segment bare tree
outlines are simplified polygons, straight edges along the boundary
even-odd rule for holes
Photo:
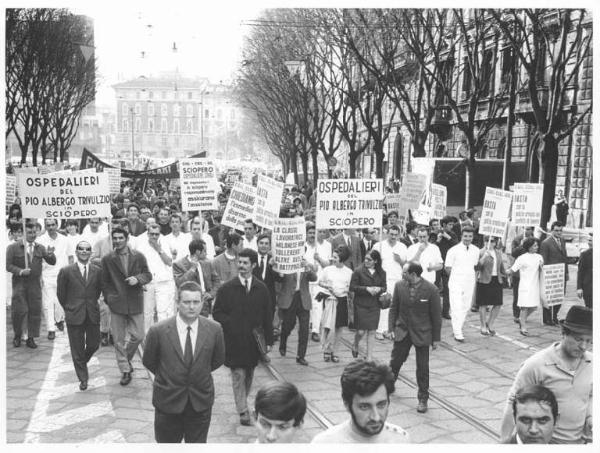
[[[585,61],[592,58],[591,49],[593,33],[591,15],[585,9],[521,9],[493,10],[487,11],[512,47],[521,65],[525,78],[525,92],[520,92],[530,104],[532,115],[526,118],[535,127],[535,136],[533,142],[540,145],[531,151],[534,158],[539,159],[541,172],[538,179],[544,183],[541,226],[545,227],[549,220],[555,194],[558,164],[559,144],[573,132],[592,112],[592,100],[580,110],[577,109],[576,87],[581,68]]]

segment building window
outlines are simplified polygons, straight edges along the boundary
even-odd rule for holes
[[[501,79],[501,87],[503,91],[508,90],[513,67],[516,63],[514,59],[514,53],[512,47],[507,47],[502,50],[502,56]]]
[[[166,91],[162,91],[161,94],[161,99],[166,99]]]
[[[233,109],[231,109],[230,114],[230,119],[235,120],[235,110]]]
[[[175,134],[179,134],[180,132],[180,126],[179,119],[174,119],[173,124],[173,133]]]
[[[178,117],[180,116],[180,108],[179,104],[174,104],[173,107],[173,116],[177,118]]]
[[[136,103],[135,108],[135,113],[136,115],[140,115],[141,113],[141,105],[138,103]]]
[[[217,119],[221,120],[220,119],[222,118],[222,111],[223,110],[219,109],[217,111]]]
[[[128,130],[128,121],[126,118],[122,120],[122,132],[127,132]]]
[[[167,120],[168,119],[163,118],[161,121],[161,132],[164,133],[168,133]]]
[[[188,99],[189,99],[191,100],[193,96],[193,93],[192,92],[188,92]]]
[[[188,117],[192,117],[193,115],[193,106],[190,104],[188,104],[187,107],[187,115]]]
[[[187,133],[191,134],[192,132],[193,134],[193,121],[190,119],[188,119],[187,122]]]
[[[209,109],[205,109],[204,112],[204,116],[207,120],[209,117]]]
[[[161,106],[161,116],[167,116],[168,114],[168,110],[167,105],[166,103],[162,103]]]
[[[486,49],[484,52],[481,70],[482,94],[485,97],[490,95],[493,91],[493,72],[492,70],[494,49]]]
[[[154,132],[154,121],[151,117],[148,121],[148,131],[150,132]]]
[[[465,97],[470,96],[471,92],[471,72],[469,64],[469,60],[468,57],[463,57],[463,72],[462,91]]]
[[[154,111],[154,104],[152,103],[148,103],[148,115],[150,116],[154,116],[155,112]]]
[[[141,130],[141,120],[140,118],[136,118],[135,124],[135,128],[136,132],[140,132]]]
[[[148,94],[149,99],[153,99],[154,95],[153,91],[149,91]]]
[[[123,103],[122,106],[122,114],[125,118],[127,116],[129,112],[128,111],[128,105],[127,103]]]
[[[140,99],[141,95],[142,94],[138,91],[136,91],[135,95],[136,99]]]

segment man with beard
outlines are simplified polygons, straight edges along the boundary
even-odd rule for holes
[[[390,395],[394,390],[394,376],[389,366],[370,361],[357,360],[346,366],[341,377],[342,397],[344,404],[352,418],[319,434],[313,439],[312,443],[410,443],[409,434],[398,426],[386,422],[390,404]]]
[[[593,328],[592,309],[580,306],[572,306],[568,312],[565,320],[561,322],[562,340],[536,353],[524,362],[517,374],[509,393],[501,425],[501,437],[504,442],[508,441],[513,434],[515,423],[512,412],[512,405],[518,389],[529,384],[542,384],[554,393],[560,409],[560,416],[556,423],[550,443],[567,443],[580,444],[591,440],[592,424],[592,354],[588,350],[593,344]]]

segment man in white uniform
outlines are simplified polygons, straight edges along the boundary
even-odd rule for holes
[[[255,251],[258,251],[256,235],[257,230],[255,224],[250,219],[244,220],[244,225],[243,248],[249,248]]]
[[[418,242],[410,246],[407,253],[408,261],[420,264],[423,270],[421,277],[431,283],[435,284],[436,276],[436,271],[440,270],[443,266],[443,262],[439,248],[434,244],[430,243],[428,239],[429,235],[426,227],[420,227],[417,231],[417,236]]]
[[[45,228],[46,232],[37,238],[37,242],[45,247],[53,247],[56,258],[56,262],[53,266],[44,261],[42,263],[42,272],[41,276],[42,284],[42,302],[47,325],[48,335],[48,340],[54,340],[56,328],[63,332],[64,328],[64,311],[59,302],[57,296],[57,278],[59,270],[63,267],[68,265],[68,257],[69,243],[67,239],[64,235],[58,233],[58,221],[55,219],[45,219]]]
[[[331,243],[325,239],[325,231],[316,232],[316,227],[312,222],[308,222],[307,227],[304,259],[309,263],[317,266],[317,276],[320,280],[324,268],[330,264],[332,249]],[[318,280],[314,282],[309,282],[309,289],[312,300],[312,306],[310,315],[311,331],[311,339],[316,342],[320,341],[319,331],[323,308],[322,303],[316,300],[315,298],[319,291]],[[318,239],[315,238],[318,234]]]
[[[459,342],[464,342],[464,338],[462,330],[464,322],[472,301],[476,280],[476,271],[475,269],[478,264],[480,249],[472,244],[473,236],[474,232],[473,228],[467,226],[462,229],[461,236],[461,242],[449,249],[446,257],[445,266],[445,270],[449,276],[449,293],[451,317],[452,326],[455,340]]]
[[[407,247],[398,240],[400,235],[400,228],[396,225],[391,225],[388,231],[388,238],[377,243],[373,248],[381,253],[382,267],[386,273],[386,279],[387,293],[393,296],[394,287],[396,283],[402,279],[402,269],[404,264],[407,260]],[[389,308],[381,311],[379,322],[375,338],[381,340],[387,335],[388,319]]]
[[[191,235],[181,231],[182,223],[182,219],[180,214],[175,213],[171,217],[170,224],[172,232],[164,237],[165,242],[168,246],[172,255],[172,260],[177,260],[187,256],[189,244],[191,241]]]

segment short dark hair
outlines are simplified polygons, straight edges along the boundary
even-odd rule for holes
[[[439,219],[435,218],[433,218],[429,220],[428,225],[431,227],[432,226],[434,222],[438,221],[439,223]]]
[[[414,262],[410,262],[407,268],[407,273],[409,274],[414,273],[418,276],[420,277],[423,271],[422,266],[418,263]]]
[[[474,230],[473,228],[469,226],[464,226],[461,231],[461,237],[464,232],[469,232],[473,234],[474,234]]]
[[[205,250],[206,248],[206,242],[201,239],[194,239],[189,243],[188,248],[190,253],[190,257],[194,255],[196,251],[200,251],[201,252]]]
[[[448,216],[444,216],[440,221],[440,223],[442,226],[446,225],[451,222],[454,222],[454,217],[450,216],[446,215]]]
[[[186,291],[197,292],[202,292],[202,289],[200,284],[194,281],[184,281],[178,289],[178,300],[180,300],[182,291]]]
[[[387,216],[388,218],[393,215],[397,217],[399,217],[398,212],[394,210],[393,210],[389,212],[388,212]]]
[[[407,223],[406,221],[406,232],[409,233],[411,232],[418,227],[418,224],[416,222],[412,221],[408,221]]]
[[[265,239],[265,238],[269,240],[269,243],[271,243],[271,235],[267,233],[261,233],[261,234],[257,236],[257,243],[263,239]]]
[[[534,244],[538,243],[538,241],[536,238],[532,237],[528,238],[526,238],[523,242],[522,248],[527,252]]]
[[[58,226],[58,220],[54,218],[45,218],[44,220],[44,224],[45,226],[48,221],[53,222]]]
[[[112,229],[111,236],[111,238],[114,238],[114,234],[117,233],[123,234],[126,239],[127,239],[129,235],[128,231],[123,228],[119,227]]]
[[[138,205],[139,204],[133,203],[132,203],[128,205],[127,210],[128,212],[132,207],[137,209],[139,214],[140,209]]]
[[[316,224],[312,222],[308,221],[310,222],[306,222],[306,232],[307,232],[312,229],[314,229],[316,232]]]
[[[555,227],[564,227],[564,225],[563,223],[559,221],[556,221],[551,224],[551,228],[550,231],[554,230]]]
[[[528,401],[532,401],[543,402],[547,404],[551,407],[552,414],[554,419],[554,423],[556,423],[559,413],[558,404],[555,395],[551,390],[544,386],[536,384],[530,384],[518,389],[512,402],[513,416],[516,419],[516,413],[517,403],[523,404]]]
[[[234,232],[231,233],[226,236],[226,248],[230,248],[235,245],[238,245],[242,239],[242,237],[238,234]]]
[[[389,395],[394,392],[395,378],[390,366],[372,361],[357,360],[352,362],[345,367],[340,380],[342,391],[342,399],[347,406],[351,406],[355,395],[366,396],[370,395],[376,392],[381,385],[385,385],[387,395],[389,401]]]
[[[350,250],[348,246],[343,244],[338,246],[334,251],[333,249],[333,253],[337,253],[337,254],[339,258],[340,262],[344,262],[349,258],[351,254]]]
[[[177,219],[181,222],[179,223],[183,223],[183,222],[181,214],[177,213],[172,213],[171,216],[170,221],[172,221],[173,219]]]
[[[393,225],[389,227],[388,231],[393,230],[399,231],[397,232],[400,233],[400,229],[399,226],[395,225]]]
[[[244,224],[251,224],[254,229],[257,229],[257,225],[251,220],[253,219],[246,219],[245,221],[244,219]]]
[[[306,399],[294,384],[287,382],[271,381],[260,387],[256,394],[255,401],[255,412],[257,417],[260,414],[267,418],[274,420],[288,421],[293,419],[295,427],[299,426],[303,421],[306,411]]]
[[[79,227],[79,221],[74,219],[68,219],[65,224],[65,226],[71,226],[73,225]]]
[[[251,264],[257,264],[258,262],[258,255],[256,251],[252,249],[248,248],[244,248],[243,250],[238,253],[238,257],[246,257],[250,259]]]

